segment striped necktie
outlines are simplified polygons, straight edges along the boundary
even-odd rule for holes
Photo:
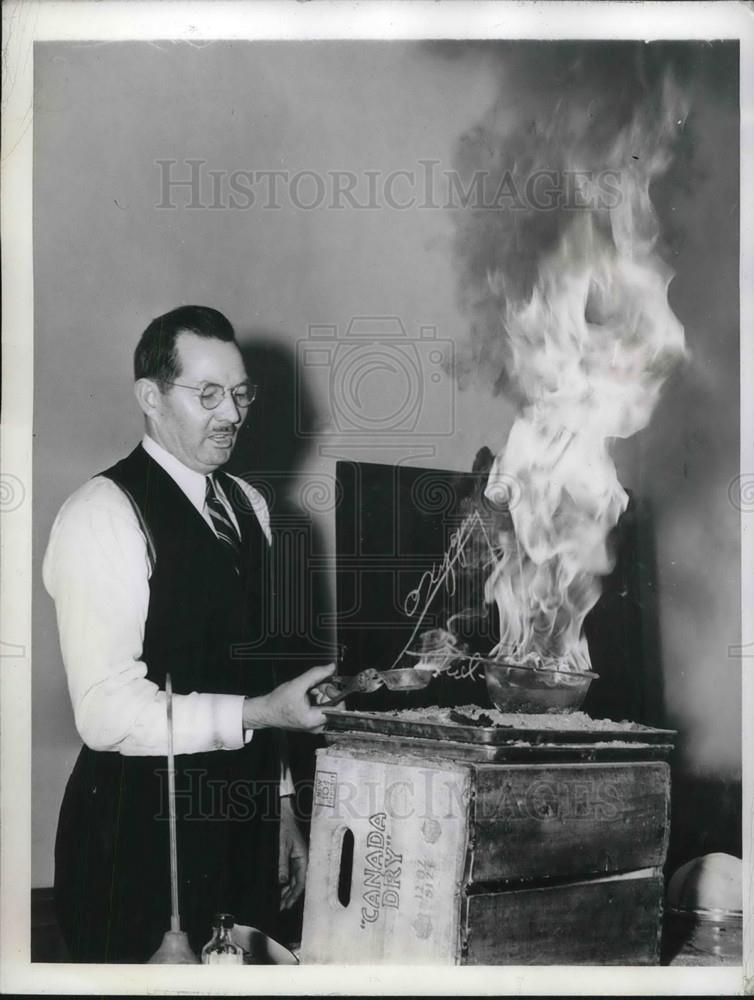
[[[241,542],[238,532],[232,522],[226,509],[217,492],[217,486],[212,475],[206,477],[206,488],[205,501],[213,526],[218,537],[231,555],[236,572],[239,572]]]

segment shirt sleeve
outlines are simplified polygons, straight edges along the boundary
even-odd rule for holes
[[[280,792],[281,797],[295,794],[295,789],[288,761],[288,745],[285,732],[282,732],[280,743],[281,767]]]
[[[55,603],[61,649],[77,729],[83,741],[93,750],[117,751],[125,755],[165,755],[167,751],[167,720],[165,692],[147,678],[147,665],[141,658],[148,606],[150,570],[146,542],[130,503],[116,484],[98,476],[66,501],[54,523],[43,565],[44,583]],[[242,747],[244,743],[242,717],[244,696],[194,692],[173,697],[174,748],[177,755]]]

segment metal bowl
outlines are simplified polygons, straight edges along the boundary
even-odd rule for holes
[[[598,675],[592,672],[571,672],[514,665],[488,660],[483,661],[488,694],[495,707],[502,712],[514,712],[531,714],[544,713],[569,713],[577,711],[581,706],[592,682]]]
[[[401,668],[378,671],[378,675],[389,690],[417,690],[427,687],[432,678],[432,674],[426,671],[419,670],[412,667]]]

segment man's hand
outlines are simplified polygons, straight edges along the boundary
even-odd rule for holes
[[[272,727],[284,729],[320,732],[324,729],[326,718],[322,711],[313,705],[308,693],[311,688],[334,672],[336,666],[332,663],[327,665],[314,667],[293,680],[283,683],[267,694],[259,697],[245,699],[243,707],[243,729],[251,729]]]
[[[307,848],[295,817],[290,796],[285,796],[280,799],[280,846],[278,879],[282,887],[280,905],[281,910],[290,909],[304,892],[307,867]]]

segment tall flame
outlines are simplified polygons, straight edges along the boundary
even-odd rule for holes
[[[513,375],[526,402],[491,470],[485,492],[489,499],[509,502],[513,530],[501,528],[494,546],[499,557],[485,584],[485,600],[498,606],[501,634],[497,653],[518,661],[532,660],[567,670],[590,670],[589,650],[582,632],[583,620],[600,595],[599,577],[612,569],[606,540],[628,503],[610,454],[610,438],[628,438],[648,424],[668,373],[685,352],[683,328],[668,305],[667,290],[672,274],[656,252],[658,224],[650,198],[650,183],[670,165],[670,141],[685,112],[678,93],[666,82],[660,115],[652,122],[640,111],[609,148],[604,165],[619,183],[613,207],[590,206],[576,210],[555,248],[540,259],[532,294],[525,302],[509,300],[504,272],[490,276],[505,303],[502,321],[510,341]],[[572,168],[581,167],[578,136],[570,149]]]

